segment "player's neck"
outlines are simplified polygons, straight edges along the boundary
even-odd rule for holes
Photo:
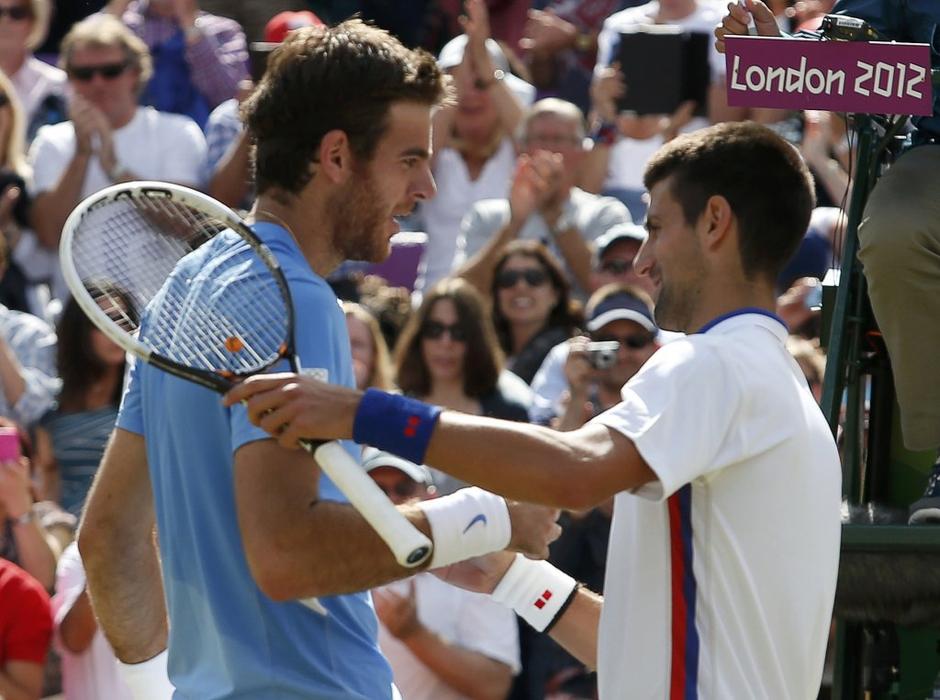
[[[274,223],[286,229],[314,272],[325,279],[340,262],[332,245],[332,238],[321,231],[312,232],[311,227],[321,227],[325,218],[308,213],[294,201],[290,204],[286,204],[266,194],[259,196],[252,211],[252,215],[256,220]]]
[[[695,310],[685,331],[691,333],[696,332],[715,318],[742,308],[758,308],[775,313],[776,299],[772,286],[757,282],[743,282],[714,284],[701,292],[701,302]]]

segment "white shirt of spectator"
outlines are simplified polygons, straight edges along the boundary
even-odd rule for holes
[[[66,93],[67,77],[64,71],[54,66],[48,64],[33,56],[29,56],[11,80],[23,107],[27,124],[31,121],[38,107],[47,96],[51,94],[59,95],[64,97]]]
[[[429,573],[419,573],[414,578],[418,617],[422,624],[447,641],[471,651],[477,652],[509,666],[516,675],[521,668],[517,625],[514,612],[484,596],[449,585]],[[405,700],[461,700],[465,697],[448,686],[415,656],[404,643],[392,636],[384,626],[379,624],[379,646],[392,667],[395,684]],[[408,595],[409,579],[390,584],[384,588],[398,595]]]
[[[815,697],[820,685],[837,576],[840,536],[841,470],[830,429],[810,393],[801,370],[784,346],[787,331],[779,321],[756,313],[731,316],[705,333],[677,340],[661,348],[622,390],[623,402],[594,419],[631,438],[659,480],[616,497],[599,640],[599,681],[601,698],[667,698],[674,670],[692,678],[701,699],[744,698],[802,699]],[[675,556],[680,556],[689,577],[673,582]],[[699,646],[697,667],[689,666],[694,636]],[[672,539],[670,520],[683,522],[678,541]]]
[[[472,181],[462,156],[455,149],[445,148],[438,154],[433,173],[438,191],[434,198],[422,204],[421,213],[427,235],[427,244],[420,264],[416,286],[418,290],[429,290],[435,283],[450,273],[455,256],[462,219],[476,202],[485,199],[505,199],[508,195],[516,160],[515,150],[511,139],[505,138],[494,154],[485,164],[477,179]]]
[[[625,138],[617,142],[611,150],[608,175],[604,186],[606,190],[620,189],[643,190],[642,175],[647,162],[663,143],[661,135],[650,139],[640,140]],[[616,58],[614,51],[619,42],[620,33],[644,24],[653,24],[659,9],[659,0],[655,0],[642,6],[625,9],[606,18],[598,38],[598,51],[595,72],[608,65]],[[698,0],[696,8],[687,18],[667,23],[689,31],[705,33],[712,37],[714,29],[721,21],[726,9],[722,4],[711,0]],[[724,57],[716,51],[713,38],[709,54],[712,82],[724,81],[725,67]],[[680,131],[687,132],[702,128],[709,124],[704,117],[695,117]]]
[[[116,658],[109,644],[100,629],[96,631],[89,647],[83,653],[75,654],[64,647],[58,630],[67,613],[85,588],[86,578],[77,543],[73,542],[64,550],[57,565],[56,592],[52,599],[55,630],[53,643],[62,660],[63,687],[65,700],[131,700],[132,694],[119,678]]]
[[[206,155],[205,139],[199,127],[189,117],[160,112],[150,107],[139,107],[130,122],[113,133],[114,145],[118,163],[142,179],[165,181],[194,186],[200,182]],[[44,126],[39,130],[30,150],[29,159],[33,172],[31,192],[33,197],[55,187],[74,154],[76,146],[74,127],[70,121]],[[81,194],[83,199],[111,184],[97,157],[93,156],[89,162]],[[67,299],[69,294],[56,261],[52,285],[54,298]],[[30,262],[18,259],[19,264],[28,266]]]

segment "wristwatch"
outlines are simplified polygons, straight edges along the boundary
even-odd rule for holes
[[[12,518],[14,525],[24,525],[34,521],[38,518],[35,513],[31,508],[16,518]]]
[[[552,238],[556,238],[563,233],[575,227],[576,223],[573,208],[570,203],[565,204],[560,215],[553,226],[549,226]]]
[[[578,33],[575,38],[573,47],[576,51],[585,53],[591,51],[594,47],[595,38],[589,33]]]
[[[184,37],[187,43],[188,44],[192,44],[198,41],[202,36],[202,32],[198,25],[194,21],[194,24],[184,29]]]
[[[487,90],[498,82],[503,81],[506,75],[504,71],[500,69],[496,69],[493,73],[491,79],[487,81],[481,78],[477,78],[474,83],[474,86],[479,90]]]

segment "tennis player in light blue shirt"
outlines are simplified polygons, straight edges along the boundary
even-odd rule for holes
[[[160,539],[160,552],[169,616],[169,673],[178,695],[187,698],[389,698],[393,696],[391,672],[376,643],[377,623],[368,592],[323,598],[317,602],[276,602],[264,594],[253,579],[241,542],[233,482],[233,455],[242,445],[270,437],[249,423],[243,407],[223,408],[217,393],[143,363],[134,364],[118,420],[119,428],[145,436]],[[286,276],[295,307],[297,352],[303,368],[325,372],[330,383],[355,386],[345,318],[329,285],[314,273],[286,229],[276,224],[261,221],[252,228],[276,255]],[[252,257],[236,255],[243,242],[231,235],[221,235],[186,258],[173,274],[187,279],[203,276],[216,280],[214,284],[191,286],[200,294],[218,293],[221,278],[228,299],[252,293]],[[344,495],[321,473],[318,492],[323,499],[346,502]],[[358,449],[350,442],[345,446],[358,457]],[[271,464],[272,478],[277,478],[277,464]],[[141,333],[148,332],[146,314]]]

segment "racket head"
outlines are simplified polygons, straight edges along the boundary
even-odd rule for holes
[[[126,351],[173,374],[225,392],[237,378],[264,371],[286,357],[293,360],[294,311],[287,282],[273,253],[230,208],[195,190],[170,183],[141,181],[119,184],[100,191],[81,202],[66,220],[60,245],[60,261],[64,278],[78,304],[97,328]]]

